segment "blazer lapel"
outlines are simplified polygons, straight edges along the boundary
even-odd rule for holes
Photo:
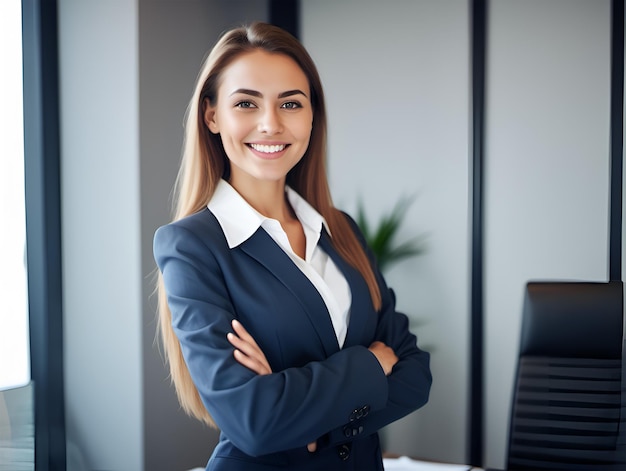
[[[295,296],[308,316],[317,333],[319,339],[327,356],[337,352],[339,348],[328,310],[323,299],[314,286],[290,258],[267,233],[264,229],[259,228],[255,234],[239,246],[242,250],[267,268],[269,272],[279,280],[291,294]]]
[[[344,260],[334,248],[331,242],[330,237],[323,228],[320,239],[320,245],[323,249],[331,258],[344,275],[350,287],[352,295],[352,300],[350,317],[347,334],[344,343],[344,347],[355,345],[361,343],[363,329],[366,325],[365,320],[370,316],[366,315],[373,310],[368,286],[361,274],[354,268]]]

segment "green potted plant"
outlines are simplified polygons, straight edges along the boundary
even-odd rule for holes
[[[357,216],[356,221],[363,234],[368,245],[375,255],[379,268],[383,272],[393,265],[403,260],[420,255],[425,252],[424,235],[419,235],[401,243],[397,243],[397,235],[407,212],[415,197],[402,197],[397,201],[392,210],[381,218],[376,226],[372,226],[366,216],[362,200],[358,201]]]

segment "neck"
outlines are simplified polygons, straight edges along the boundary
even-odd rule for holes
[[[249,181],[243,182],[238,179],[231,178],[229,182],[246,201],[256,210],[264,216],[270,218],[275,219],[281,222],[292,220],[294,216],[285,194],[285,180],[279,181]]]

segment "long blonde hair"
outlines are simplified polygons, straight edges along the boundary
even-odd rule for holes
[[[220,75],[240,54],[257,49],[289,56],[299,65],[309,80],[313,113],[313,124],[309,146],[302,159],[287,175],[287,183],[313,206],[327,221],[332,237],[333,246],[344,259],[362,274],[368,286],[373,304],[378,311],[381,305],[381,296],[374,273],[366,255],[344,215],[333,206],[326,174],[326,114],[322,86],[317,70],[311,58],[299,41],[282,29],[265,23],[256,22],[227,32],[218,41],[206,59],[198,76],[195,88],[186,113],[182,160],[174,190],[175,200],[174,221],[204,209],[211,198],[220,179],[228,179],[230,166],[219,136],[211,133],[204,122],[204,104],[207,100],[212,106],[216,104]],[[159,272],[157,285],[159,318],[158,324],[165,355],[180,404],[188,414],[214,427],[215,423],[203,404],[185,363],[179,342],[172,327],[166,292],[162,277]]]

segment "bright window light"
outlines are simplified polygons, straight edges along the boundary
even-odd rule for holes
[[[3,70],[0,76],[0,156],[0,258],[1,262],[0,277],[0,368],[0,389],[23,386],[30,381],[29,339],[25,237],[24,162],[23,133],[21,0],[1,0],[0,5],[0,54],[3,64]]]

